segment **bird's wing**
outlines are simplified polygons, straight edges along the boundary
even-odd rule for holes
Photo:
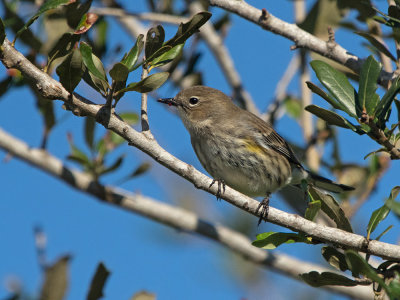
[[[289,162],[299,166],[301,166],[301,164],[298,160],[293,151],[287,142],[277,133],[273,130],[269,131],[271,132],[266,133],[262,133],[261,138],[258,142],[264,146],[265,147],[270,148],[287,158]]]
[[[252,130],[255,134],[256,138],[256,142],[262,147],[267,149],[271,149],[277,152],[287,158],[289,162],[302,167],[301,163],[299,161],[295,155],[293,151],[287,142],[274,130],[270,124],[262,120],[257,117],[252,116],[250,119],[253,126]]]

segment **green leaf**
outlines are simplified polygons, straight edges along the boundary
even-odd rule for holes
[[[127,87],[123,89],[118,91],[118,93],[129,91],[134,91],[142,93],[147,93],[159,88],[159,87],[163,85],[168,78],[170,73],[166,72],[160,72],[147,77],[139,82],[132,83],[127,86]]]
[[[2,45],[5,39],[6,35],[5,31],[5,27],[2,19],[0,17],[0,45]]]
[[[400,121],[400,101],[396,99],[394,99],[394,102],[396,106],[397,114],[397,119],[399,123]]]
[[[120,167],[124,159],[124,155],[122,155],[118,157],[115,162],[108,167],[99,172],[98,176],[99,175],[103,175],[114,171]]]
[[[100,263],[99,263],[95,274],[92,279],[91,283],[90,288],[87,295],[87,300],[97,300],[103,297],[103,289],[107,280],[109,276],[110,272],[105,266],[102,262]]]
[[[308,220],[313,221],[315,218],[317,214],[321,208],[321,201],[313,201],[308,203],[308,206],[305,213],[305,218]]]
[[[386,200],[385,205],[391,210],[398,216],[400,216],[400,203],[395,201],[400,191],[400,186],[395,186],[391,191],[389,198]]]
[[[338,71],[334,68],[328,64],[322,61],[314,60],[310,64],[317,76],[321,83],[327,88],[331,95],[333,95],[340,105],[340,109],[344,111],[353,117],[357,118],[355,106],[357,96],[356,92],[344,74]]]
[[[88,116],[88,117],[85,118],[85,139],[86,143],[90,149],[94,150],[94,142],[95,128],[96,122],[94,118]]]
[[[143,40],[144,36],[140,34],[137,39],[135,44],[131,49],[128,54],[127,53],[121,61],[121,63],[122,63],[128,68],[129,72],[133,71],[135,65],[142,50],[144,46],[144,44]]]
[[[135,169],[129,176],[129,178],[131,178],[139,176],[143,174],[148,171],[151,167],[151,164],[147,162],[144,162]]]
[[[391,16],[386,14],[379,10],[375,7],[372,6],[372,10],[373,9],[380,14],[390,20],[386,20],[386,24],[385,22],[384,24],[391,27],[396,27],[400,26],[400,20]]]
[[[137,113],[131,112],[125,112],[118,115],[123,119],[123,121],[131,125],[138,123],[139,119],[139,117]]]
[[[7,25],[11,28],[14,33],[18,32],[25,24],[24,20],[15,13],[15,6],[9,1],[3,1],[2,2],[5,12],[4,20]],[[34,35],[32,31],[29,28],[23,32],[20,37],[20,40],[25,44],[34,50],[34,51],[39,52],[42,47],[42,43],[40,39]]]
[[[387,294],[390,298],[391,299],[400,299],[400,289],[399,274],[400,273],[396,272],[395,280],[390,281],[388,288],[389,292]]]
[[[301,279],[311,286],[315,287],[319,287],[327,285],[352,286],[357,286],[358,282],[350,279],[342,275],[330,272],[324,272],[320,273],[316,271],[310,271],[312,272],[300,274]]]
[[[363,32],[355,32],[356,34],[361,36],[369,41],[378,51],[382,53],[388,57],[393,61],[396,62],[396,59],[386,47],[385,45],[384,45],[374,37],[371,34]]]
[[[392,228],[393,228],[393,225],[389,225],[375,240],[379,241],[383,236],[384,235]]]
[[[386,218],[390,211],[390,209],[384,204],[383,206],[378,209],[375,210],[372,214],[367,227],[367,239],[371,238],[370,237],[370,234],[375,230],[378,224]]]
[[[108,83],[103,80],[102,80],[95,76],[90,72],[88,70],[85,66],[86,65],[82,64],[82,68],[84,72],[82,78],[87,84],[100,93],[104,96],[108,89]],[[96,65],[96,61],[101,63],[99,59],[97,57],[93,56],[92,58]],[[101,67],[100,64],[99,67]]]
[[[62,85],[63,85],[66,90],[72,93],[81,80],[83,75],[82,62],[82,57],[80,51],[75,48],[57,68],[56,72]]]
[[[44,300],[63,300],[65,296],[68,287],[69,275],[69,262],[71,256],[67,255],[62,257],[55,263],[50,266],[46,269],[44,281],[42,285],[39,299]]]
[[[79,1],[72,3],[66,7],[66,17],[68,25],[71,28],[76,28],[81,21],[83,16],[88,12],[92,3],[92,0],[88,0],[83,3],[80,2],[82,1]]]
[[[148,30],[146,37],[145,48],[145,52],[146,60],[150,58],[157,50],[161,48],[164,42],[165,36],[165,32],[162,26],[161,25],[157,25],[157,26],[152,28]]]
[[[81,150],[71,143],[70,144],[71,153],[67,158],[67,159],[75,161],[82,165],[82,166],[87,167],[91,164],[89,157]]]
[[[130,125],[132,125],[138,123],[139,119],[139,117],[136,113],[132,112],[124,112],[126,113],[121,113],[119,116],[127,123]],[[118,146],[126,142],[124,138],[113,132],[110,132],[110,134],[111,142],[116,146]]]
[[[79,35],[75,35],[72,33],[64,33],[61,37],[55,44],[48,54],[48,61],[47,65],[49,69],[52,62],[56,59],[65,56],[71,52],[74,48],[76,43],[79,41],[80,37]]]
[[[336,224],[338,228],[349,232],[353,232],[349,221],[346,217],[343,211],[338,204],[334,198],[330,195],[320,191],[310,186],[309,189],[309,194],[312,200],[312,201],[316,201],[321,200],[321,208]]]
[[[178,45],[184,44],[187,39],[192,35],[198,31],[200,27],[206,23],[210,18],[212,14],[208,12],[200,12],[192,17],[187,23],[181,23],[178,28],[177,32],[173,38],[164,43],[163,47],[159,49],[150,57],[146,55],[146,59],[149,63],[156,57],[158,57]]]
[[[60,6],[69,4],[76,1],[77,0],[48,0],[43,3],[43,4],[39,9],[37,13],[29,19],[25,25],[18,31],[14,39],[13,44],[14,44],[17,38],[35,21],[40,15],[49,10],[54,9]]]
[[[391,26],[391,25],[388,21],[388,20],[381,16],[374,16],[373,19],[374,20],[382,24],[389,26]]]
[[[355,277],[359,277],[360,274],[365,276],[370,279],[379,284],[386,290],[388,289],[388,288],[384,281],[368,263],[365,259],[361,257],[358,253],[352,250],[347,250],[346,252],[345,250],[345,255],[347,264]]]
[[[126,176],[119,181],[118,180],[118,185],[122,184],[122,183],[127,181],[135,177],[137,177],[145,173],[151,168],[151,164],[148,162],[144,162],[136,168],[134,169],[132,173]]]
[[[381,152],[387,152],[387,149],[385,148],[380,148],[380,149],[373,151],[364,156],[363,160],[364,158],[364,160],[368,158],[369,156],[374,155]]]
[[[376,111],[375,115],[381,122],[384,121],[385,117],[386,117],[391,105],[400,89],[400,77],[396,77],[398,78],[394,79],[391,86],[381,99],[381,101],[379,101],[375,111]]]
[[[80,51],[82,55],[84,65],[86,66],[89,71],[89,72],[102,81],[103,81],[108,84],[106,76],[104,69],[104,67],[99,58],[97,58],[92,52],[92,48],[86,43],[81,41],[80,46]],[[92,58],[96,57],[98,61],[96,61]]]
[[[318,95],[324,99],[329,103],[336,109],[338,109],[343,110],[343,106],[327,94],[321,89],[317,86],[311,82],[307,81],[306,83],[308,88],[313,92]]]
[[[198,32],[199,28],[203,25],[211,18],[212,14],[209,12],[200,12],[195,15],[186,23],[181,23],[178,28],[177,32],[174,37],[164,44],[173,47],[177,45],[182,44],[192,35],[197,32]]]
[[[291,96],[287,96],[284,100],[283,102],[285,107],[285,111],[286,111],[288,115],[295,119],[299,119],[301,117],[303,110],[303,106],[300,100]]]
[[[349,269],[347,264],[345,255],[337,250],[336,248],[326,246],[321,249],[321,251],[323,256],[328,263],[332,266],[341,271],[345,271]]]
[[[109,73],[113,80],[122,82],[126,82],[127,78],[129,74],[129,70],[128,67],[121,62],[119,62],[115,64],[109,72]]]
[[[313,114],[327,122],[329,125],[333,125],[338,126],[344,128],[350,129],[358,133],[360,133],[360,129],[349,121],[343,117],[339,115],[334,112],[327,110],[316,105],[310,105],[304,108],[306,109],[304,110],[308,111]]]
[[[267,233],[258,234],[256,240],[252,242],[252,245],[258,247],[258,248],[269,249],[274,249],[278,247],[280,245],[286,243],[293,243],[297,242],[310,243],[310,242],[307,238],[302,235],[295,233],[272,232],[265,232]]]
[[[115,64],[109,72],[109,73],[112,78],[114,82],[114,91],[118,91],[125,88],[126,86],[126,82],[129,74],[129,70],[127,66],[126,66],[121,62]],[[113,98],[115,99],[116,103],[123,97],[124,93],[122,92],[120,93],[114,93]]]
[[[48,99],[37,93],[35,93],[37,98],[37,105],[42,116],[44,120],[45,128],[45,129],[43,133],[43,138],[41,147],[45,150],[46,146],[47,138],[51,130],[54,126],[56,124],[56,120],[54,110],[54,102]]]
[[[154,58],[150,63],[152,67],[160,67],[167,64],[175,59],[181,53],[184,46],[184,44],[180,44],[172,48],[166,52],[157,57]]]
[[[382,67],[380,63],[375,60],[371,54],[363,64],[360,74],[359,88],[359,92],[357,100],[357,113],[360,118],[363,111],[370,115],[373,115],[378,101],[380,97],[375,93],[377,88],[377,81]]]
[[[87,13],[82,16],[82,17],[74,32],[74,34],[78,34],[79,35],[84,33],[88,31],[98,19],[98,15],[97,15],[93,13]]]

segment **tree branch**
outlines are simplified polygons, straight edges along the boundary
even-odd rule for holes
[[[110,110],[94,103],[75,93],[71,95],[61,84],[36,67],[10,44],[9,40],[5,38],[0,55],[1,62],[8,68],[17,68],[28,79],[32,81],[40,93],[48,99],[61,99],[74,114],[81,116],[89,116],[93,117],[106,128],[113,131],[128,141],[130,145],[134,146],[146,153],[161,164],[192,183],[198,188],[216,195],[218,189],[216,185],[210,187],[211,179],[191,166],[173,156],[165,150],[153,139],[149,139],[143,134],[135,130],[114,114],[110,115]],[[365,237],[338,229],[317,224],[294,214],[290,214],[270,207],[267,221],[299,232],[303,232],[315,239],[325,243],[329,243],[341,248],[352,249],[389,259],[400,260],[400,246],[376,241],[367,241]],[[231,188],[227,187],[225,192],[221,197],[228,202],[254,215],[259,217],[260,212],[256,212],[259,202],[238,192]]]
[[[333,270],[317,265],[305,262],[275,251],[272,253],[253,246],[248,238],[240,233],[223,226],[213,224],[199,218],[192,212],[160,202],[139,194],[131,194],[126,191],[109,186],[105,186],[93,180],[91,176],[80,171],[69,168],[61,161],[50,154],[45,150],[37,148],[31,148],[25,143],[10,135],[0,128],[0,148],[33,166],[42,170],[56,178],[63,181],[79,191],[87,193],[102,201],[141,215],[171,227],[190,233],[196,233],[220,243],[235,253],[256,264],[269,269],[273,269],[280,273],[300,281],[299,274],[313,271],[328,272]],[[372,299],[372,288],[359,286],[350,288],[338,286],[326,286],[325,288],[330,291],[361,299]]]
[[[359,74],[364,60],[352,54],[338,44],[334,43],[334,44],[326,42],[303,30],[296,25],[288,23],[272,15],[264,9],[262,10],[256,8],[248,4],[243,0],[239,1],[235,0],[209,0],[210,5],[219,7],[236,14],[258,25],[264,29],[292,40],[295,44],[295,48],[305,48],[339,63],[349,68],[358,74]],[[396,76],[394,73],[389,73],[382,69],[380,76],[379,81],[383,86],[387,86],[388,81],[392,79]]]
[[[243,88],[243,84],[239,74],[236,69],[228,49],[225,46],[221,38],[215,30],[212,24],[207,22],[202,27],[200,31],[200,35],[214,55],[227,80],[234,92],[234,96],[245,109],[257,115],[261,115],[249,93]],[[194,2],[190,4],[189,9],[192,15],[205,10],[199,2]]]

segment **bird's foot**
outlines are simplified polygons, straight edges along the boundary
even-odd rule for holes
[[[211,188],[214,184],[215,183],[217,182],[218,186],[218,189],[216,194],[217,200],[221,200],[221,196],[225,193],[225,189],[226,185],[224,181],[225,180],[219,179],[213,179],[209,187]]]
[[[265,222],[267,219],[268,214],[269,210],[269,204],[270,194],[268,193],[265,198],[261,201],[256,210],[257,215],[261,208],[261,210],[260,217],[258,223],[258,227],[264,219]]]

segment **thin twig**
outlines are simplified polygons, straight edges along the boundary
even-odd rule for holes
[[[384,174],[388,169],[390,165],[390,160],[388,156],[383,155],[379,157],[379,163],[380,167],[378,171],[374,174],[368,177],[364,190],[353,205],[348,207],[345,211],[346,216],[349,218],[353,217],[355,213],[359,210],[362,205],[369,199],[371,194],[375,189],[380,180]]]
[[[234,92],[234,97],[239,103],[243,107],[254,114],[259,115],[260,113],[249,93],[243,88],[243,84],[239,74],[236,69],[232,58],[228,50],[225,46],[221,38],[210,23],[205,23],[200,30],[201,38],[205,41],[216,59],[227,80]],[[194,2],[190,4],[189,9],[193,15],[205,10],[199,2]]]
[[[140,20],[161,23],[165,23],[177,25],[187,22],[190,18],[179,16],[171,15],[156,13],[130,13],[125,10],[120,8],[104,7],[94,7],[90,9],[90,12],[103,16],[126,17],[133,17]]]
[[[141,96],[141,120],[142,132],[146,137],[154,139],[153,138],[153,137],[150,130],[147,109],[147,102],[148,98],[147,93],[142,93]],[[141,80],[144,80],[148,75],[148,71],[146,67],[143,67],[142,70]]]
[[[287,89],[290,83],[297,72],[300,65],[300,60],[298,55],[293,55],[283,75],[276,86],[275,93],[275,99],[267,108],[264,114],[262,115],[262,119],[273,124],[276,121],[281,117],[281,113],[280,113],[283,101],[286,99],[287,93]]]
[[[312,115],[305,110],[305,107],[312,104],[312,94],[310,90],[306,85],[306,81],[310,81],[310,73],[308,65],[307,58],[308,54],[306,49],[300,49],[298,54],[300,57],[300,72],[299,83],[301,94],[301,98],[300,96],[302,107],[301,112],[300,123],[303,130],[303,135],[306,143],[308,145],[314,134],[314,128],[313,124]],[[320,154],[317,150],[316,146],[314,145],[307,148],[306,155],[306,161],[309,168],[314,171],[318,171],[320,164]],[[295,20],[296,24],[301,23],[304,19],[306,15],[306,9],[304,0],[298,0],[294,2]]]

